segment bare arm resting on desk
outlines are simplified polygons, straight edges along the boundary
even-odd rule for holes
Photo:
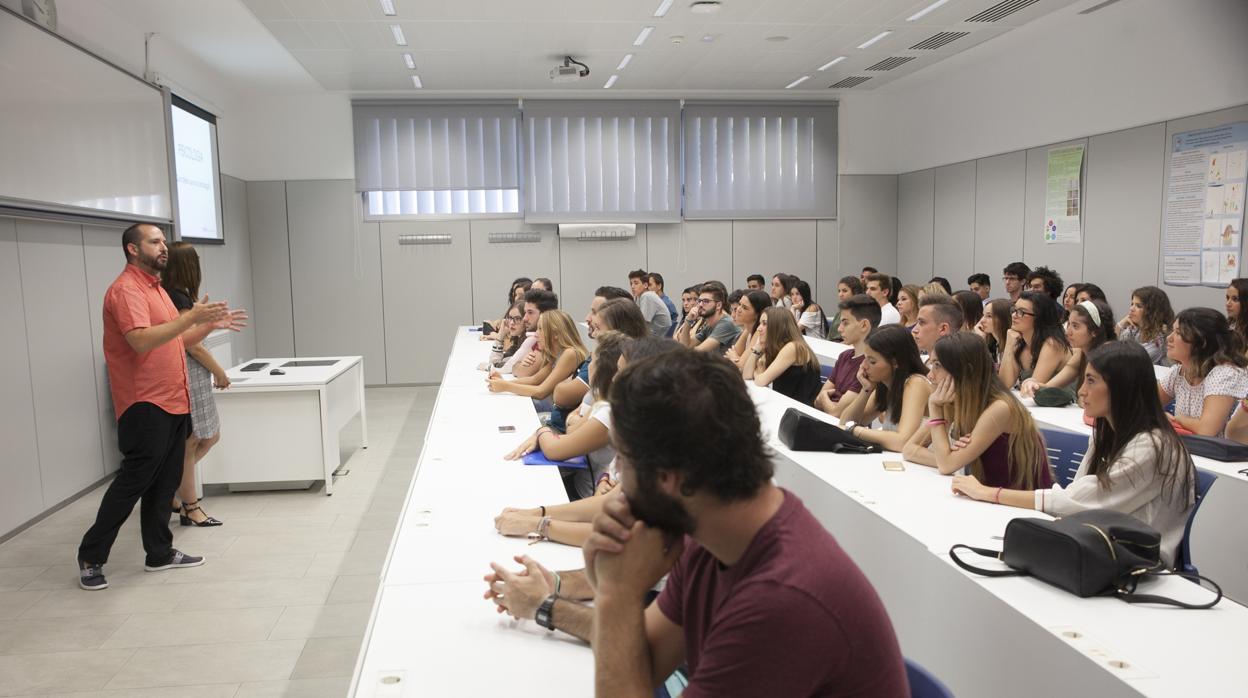
[[[492,572],[484,577],[487,587],[484,598],[495,603],[497,613],[508,613],[518,620],[534,620],[539,606],[554,591],[557,583],[559,597],[551,613],[551,618],[556,628],[586,642],[590,641],[593,632],[594,610],[575,600],[592,598],[592,594],[582,569],[552,573],[528,556],[516,556],[515,561],[525,566],[521,571],[512,572],[495,563],[491,563]]]

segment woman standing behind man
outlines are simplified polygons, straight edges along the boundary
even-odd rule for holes
[[[224,370],[202,343],[186,346],[188,379],[191,405],[192,431],[186,442],[182,480],[176,495],[181,504],[174,503],[174,511],[179,512],[181,525],[206,527],[223,525],[221,521],[207,515],[199,505],[195,490],[195,469],[197,464],[220,439],[218,415],[212,391],[214,386],[223,390],[230,386],[230,380]],[[180,314],[190,311],[199,295],[201,275],[198,253],[190,243],[179,241],[168,246],[168,265],[161,274],[161,284]]]

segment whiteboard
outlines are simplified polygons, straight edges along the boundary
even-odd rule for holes
[[[0,201],[25,208],[56,210],[75,209],[115,218],[132,216],[169,221],[171,217],[169,169],[163,95],[160,91],[0,7]]]

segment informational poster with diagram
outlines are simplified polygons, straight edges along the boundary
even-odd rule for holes
[[[1048,150],[1044,240],[1046,244],[1078,244],[1081,240],[1081,200],[1084,145],[1056,148]]]
[[[1240,273],[1245,201],[1245,185],[1248,181],[1248,121],[1176,134],[1171,144],[1170,168],[1167,174],[1166,201],[1163,231],[1163,279],[1169,285],[1203,285],[1224,287]]]

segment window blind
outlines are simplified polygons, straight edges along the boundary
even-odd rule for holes
[[[519,111],[516,105],[472,105],[356,104],[353,108],[357,191],[440,191],[517,189],[519,185]]]
[[[837,111],[835,105],[764,105],[698,104],[685,103],[683,148],[685,196],[684,215],[686,219],[732,218],[832,218],[836,217],[837,167]]]
[[[537,223],[583,222],[675,222],[680,220],[678,153],[679,105],[677,101],[613,101],[526,101],[524,106],[525,162],[525,220]]]

